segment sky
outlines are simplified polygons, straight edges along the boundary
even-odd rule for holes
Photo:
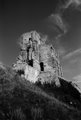
[[[35,1],[29,0],[1,0],[0,3],[0,61],[5,64],[11,66],[13,62],[14,64],[16,61],[16,57],[18,56],[19,52],[18,40],[20,36],[24,33],[28,32],[32,30],[36,30],[36,31],[41,33],[45,35],[47,35],[48,38],[47,43],[52,44],[56,50],[59,54],[60,61],[62,66],[64,78],[65,78],[68,80],[79,80],[77,81],[81,82],[81,8],[81,0],[61,0],[45,1],[41,1],[33,0]]]

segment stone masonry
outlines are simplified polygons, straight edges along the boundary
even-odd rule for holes
[[[62,72],[58,56],[55,50],[52,45],[48,45],[44,42],[46,42],[46,40],[43,36],[42,38],[41,35],[35,31],[31,31],[31,32],[26,33],[21,36],[20,39],[20,53],[17,59],[17,63],[13,65],[13,69],[17,71],[21,76],[30,81],[35,83],[37,81],[41,81],[41,83],[48,82],[48,83],[55,82],[55,83],[58,87],[60,85],[59,81],[58,76],[62,77]]]

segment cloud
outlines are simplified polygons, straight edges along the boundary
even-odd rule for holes
[[[5,69],[5,65],[3,64],[4,63],[0,61],[0,68]]]
[[[55,14],[51,14],[48,18],[51,23],[52,23],[53,27],[57,27],[57,31],[58,30],[63,34],[65,34],[67,32],[67,28],[65,23],[64,25],[64,21],[61,15],[62,14],[56,13]],[[60,36],[59,35],[59,37],[60,37]]]
[[[55,31],[55,28],[58,33],[58,35],[56,37],[56,44],[58,48],[57,47],[58,52],[62,58],[61,61],[62,59],[61,63],[62,62],[64,69],[63,67],[64,71],[63,70],[64,74],[64,78],[65,77],[69,79],[72,79],[74,76],[75,75],[79,74],[81,65],[80,63],[81,63],[80,61],[81,57],[81,48],[78,49],[68,53],[67,48],[66,50],[66,46],[62,46],[65,45],[61,43],[64,41],[58,39],[62,39],[62,36],[66,34],[68,32],[68,28],[70,28],[70,26],[64,18],[64,14],[69,7],[71,7],[75,9],[81,10],[80,8],[81,6],[81,0],[59,0],[62,2],[59,2],[54,13],[50,14],[50,16],[48,16],[49,23],[53,24],[52,25],[52,29],[53,27]],[[79,76],[76,77],[80,77],[78,79],[81,77]]]
[[[81,5],[80,7],[81,3],[81,0],[60,0],[60,3],[59,1],[56,7],[55,12],[51,14],[48,18],[48,19],[52,24],[52,29],[54,26],[54,30],[56,26],[57,30],[56,28],[57,32],[59,29],[59,33],[56,38],[57,39],[61,37],[61,36],[67,33],[69,25],[64,21],[63,14],[66,9],[71,6],[75,6],[75,8],[79,8],[80,11],[81,9],[80,10]]]
[[[59,43],[59,45],[57,45],[57,51],[60,57],[64,56],[66,52],[66,51],[63,46]]]
[[[67,54],[63,57],[64,60],[68,59],[76,55],[77,55],[81,54],[81,48],[78,49]]]
[[[73,78],[74,81],[73,82],[77,83],[81,83],[81,74],[78,75],[74,77]]]
[[[80,75],[79,77],[78,74],[81,74],[81,48],[78,49],[73,51],[67,54],[65,53],[66,54],[62,56],[62,59],[61,63],[62,61],[64,75],[66,78],[71,79],[74,81],[75,77],[77,79],[75,80],[80,79]]]
[[[66,22],[64,18],[64,14],[65,10],[67,10],[69,7],[74,6],[76,7],[74,8],[78,8],[81,4],[81,0],[59,0],[62,2],[58,2],[57,6],[56,7],[54,13],[50,14],[47,19],[47,21],[49,21],[50,28],[53,30],[56,30],[57,34],[55,37],[55,42],[59,41],[59,39],[61,39],[63,35],[65,35],[68,31],[68,30],[70,27],[70,25]],[[74,55],[79,53],[80,51],[80,49],[74,51],[69,53],[66,55],[64,54],[66,54],[66,50],[65,47],[62,46],[61,41],[58,46],[57,44],[58,50],[59,55],[63,57],[63,59],[67,59]]]
[[[80,6],[81,4],[81,0],[67,0],[67,1],[63,7],[66,9],[67,8],[72,5],[76,7]]]
[[[78,75],[72,78],[74,79],[72,81],[73,85],[75,85],[75,86],[79,91],[81,94],[81,74]]]
[[[75,88],[77,88],[77,89],[81,94],[81,74],[79,75],[78,75],[74,77],[73,76],[73,81],[72,82]]]

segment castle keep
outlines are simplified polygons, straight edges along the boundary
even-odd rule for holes
[[[31,32],[26,33],[21,36],[20,41],[20,53],[17,59],[17,63],[13,65],[13,69],[17,71],[21,76],[28,80],[32,82],[41,81],[41,83],[46,82],[52,83],[50,82],[54,81],[56,85],[60,85],[58,77],[59,76],[63,77],[62,76],[62,72],[58,56],[55,50],[52,45],[48,45],[44,42],[46,42],[46,40],[43,36],[42,38],[41,35],[35,31],[31,31]]]

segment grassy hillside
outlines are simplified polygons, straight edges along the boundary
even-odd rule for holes
[[[33,84],[28,81],[24,79],[20,79],[22,78],[14,72],[11,68],[7,67],[8,68],[2,68],[1,66],[0,71],[0,120],[81,120],[81,109],[78,107],[71,106],[67,104],[61,98],[62,96],[60,92],[57,92],[59,90],[54,91],[54,86],[52,87],[48,90],[49,87],[44,86],[37,84]],[[77,98],[77,100],[80,104],[79,99],[79,98]],[[70,94],[68,93],[67,93],[68,95]],[[56,94],[58,93],[58,95]]]
[[[36,82],[37,87],[38,86],[48,94],[52,96],[65,103],[68,105],[78,109],[81,110],[81,96],[78,90],[75,88],[74,87],[71,83],[72,82],[68,82],[61,78],[59,78],[61,86],[59,87],[56,86],[54,82],[52,84],[46,83],[43,84],[43,86],[40,82]]]

